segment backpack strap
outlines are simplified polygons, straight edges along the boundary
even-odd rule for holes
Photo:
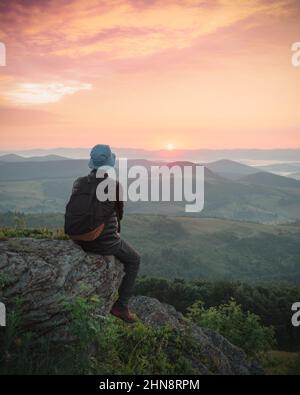
[[[95,229],[91,231],[81,235],[69,235],[70,239],[74,240],[75,241],[93,241],[98,238],[104,229],[105,225],[103,224],[101,224]]]

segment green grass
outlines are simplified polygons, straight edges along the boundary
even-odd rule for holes
[[[0,240],[8,240],[11,238],[16,238],[27,237],[41,239],[49,239],[66,240],[70,239],[64,233],[62,229],[22,229],[7,228],[3,228],[1,229],[0,230]]]

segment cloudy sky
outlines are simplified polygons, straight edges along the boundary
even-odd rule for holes
[[[300,68],[291,66],[292,44],[300,39],[300,0],[32,0],[0,0],[0,41],[6,45],[6,67],[0,67],[0,149],[68,146],[73,147],[86,147],[103,142],[119,147],[160,148],[173,145],[178,148],[263,148],[300,147]]]

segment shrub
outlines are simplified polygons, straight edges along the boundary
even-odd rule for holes
[[[187,317],[193,320],[197,325],[211,329],[216,331],[222,335],[232,343],[237,346],[243,349],[249,356],[253,357],[269,350],[274,346],[274,331],[272,327],[266,327],[262,325],[258,316],[250,312],[244,313],[240,305],[238,305],[233,299],[227,304],[221,305],[217,307],[213,307],[206,309],[201,301],[194,303],[188,310]]]

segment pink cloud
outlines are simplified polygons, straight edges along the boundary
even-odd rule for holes
[[[9,133],[5,133],[5,142],[9,145],[14,123],[12,113],[7,113],[8,97],[12,106],[25,101],[31,110],[39,103],[48,112],[56,113],[69,123],[69,129],[58,128],[55,119],[47,118],[47,127],[43,127],[44,139],[56,136],[66,142],[76,127],[79,141],[85,137],[87,128],[91,132],[90,141],[105,129],[115,141],[138,141],[141,135],[151,134],[145,143],[156,145],[169,141],[177,146],[195,143],[213,145],[215,140],[223,144],[251,144],[256,140],[265,144],[273,139],[286,146],[293,143],[300,124],[297,106],[300,100],[299,72],[290,66],[290,50],[292,42],[299,41],[300,2],[296,0],[212,0],[86,0],[12,1],[0,3],[0,40],[7,46],[7,67],[0,69],[0,106],[5,106],[0,117],[9,121]],[[44,123],[42,114],[30,112],[23,128],[16,117],[14,142],[26,131],[28,142],[40,137],[39,125],[28,139],[34,124]],[[252,136],[241,135],[245,125],[258,132]],[[69,85],[70,80],[80,82],[74,92]],[[86,84],[92,84],[94,89],[79,93]],[[23,111],[17,115],[18,119],[26,119]],[[280,136],[279,130],[294,130]]]

